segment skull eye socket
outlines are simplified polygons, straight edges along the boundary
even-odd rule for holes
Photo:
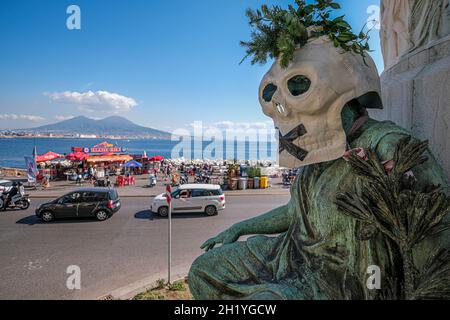
[[[278,88],[273,84],[268,84],[264,89],[262,95],[264,101],[266,102],[270,102],[272,99],[274,95]]]
[[[290,92],[293,96],[298,96],[307,92],[309,89],[311,85],[311,80],[305,76],[301,75],[297,75],[289,80],[288,83],[288,88]]]

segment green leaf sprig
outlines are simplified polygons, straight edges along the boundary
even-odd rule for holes
[[[253,29],[250,42],[241,41],[241,45],[246,48],[246,54],[241,63],[251,56],[251,64],[265,64],[268,59],[280,58],[281,67],[286,68],[293,59],[296,48],[305,46],[310,36],[317,37],[327,35],[337,48],[339,47],[346,51],[352,51],[361,55],[364,59],[370,48],[368,42],[370,38],[365,25],[359,34],[354,34],[350,25],[344,20],[345,16],[341,16],[331,19],[332,12],[341,8],[339,4],[330,0],[317,0],[311,4],[306,4],[306,0],[295,0],[296,7],[290,4],[286,10],[277,5],[269,8],[266,4],[256,10],[248,9],[246,13],[250,25]],[[308,34],[308,27],[317,27],[312,34]]]

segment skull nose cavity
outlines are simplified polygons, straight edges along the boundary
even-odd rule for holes
[[[279,114],[283,116],[287,116],[287,110],[284,105],[280,103],[276,103],[275,106],[276,109]]]

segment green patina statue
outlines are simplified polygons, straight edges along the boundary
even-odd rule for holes
[[[319,31],[325,29],[319,24],[307,29],[308,39],[297,45],[288,64],[284,66],[277,60],[262,81],[260,91],[260,100],[264,113],[271,117],[280,132],[280,163],[285,166],[302,168],[291,190],[291,199],[288,204],[257,217],[236,224],[203,244],[207,252],[194,261],[189,273],[189,285],[195,299],[395,299],[450,298],[450,238],[446,215],[450,209],[449,190],[448,183],[440,167],[424,144],[410,138],[410,133],[390,122],[379,122],[369,118],[366,109],[381,107],[378,72],[371,58],[351,50],[347,50]],[[381,274],[381,286],[370,286],[367,282],[371,265],[377,267]],[[245,241],[238,241],[241,236],[256,235]],[[267,16],[272,12],[263,7],[263,13]],[[297,0],[300,9],[304,2]]]

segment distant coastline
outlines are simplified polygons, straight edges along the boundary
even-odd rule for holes
[[[58,139],[62,138],[69,139],[103,139],[107,140],[138,139],[148,139],[171,140],[172,134],[168,132],[159,130],[138,125],[123,117],[113,116],[103,119],[98,120],[92,119],[83,116],[79,116],[70,119],[55,123],[34,128],[22,129],[0,129],[0,138],[53,138]]]

